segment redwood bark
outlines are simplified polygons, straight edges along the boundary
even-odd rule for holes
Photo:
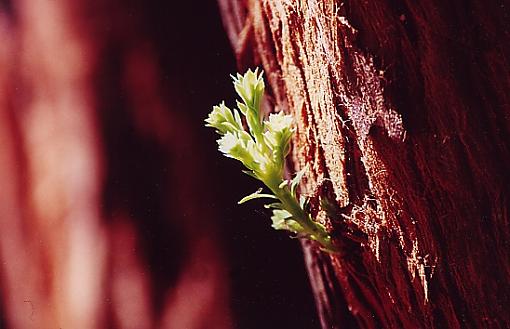
[[[191,56],[184,51],[177,54],[165,43],[180,38],[166,35],[164,42],[158,42],[155,30],[169,20],[165,18],[144,26],[155,6],[160,11],[164,4],[141,1],[35,0],[0,1],[0,327],[20,329],[73,328],[231,328],[229,286],[225,258],[218,242],[218,217],[210,206],[215,199],[206,195],[204,185],[207,181],[201,143],[197,142],[196,126],[202,126],[202,118],[192,121],[189,100],[179,87],[184,80],[207,74],[197,66],[184,65],[186,77],[174,68],[183,66],[175,56]],[[166,73],[160,58],[167,55]]]
[[[312,208],[317,218],[328,226],[341,250],[338,255],[325,254],[308,242],[303,242],[307,264],[323,328],[510,328],[510,226],[509,222],[510,114],[510,34],[509,3],[505,1],[442,2],[438,1],[363,1],[219,0],[224,22],[241,70],[254,65],[262,66],[270,86],[269,108],[294,113],[297,128],[292,155],[292,171],[311,164],[302,193],[312,195]],[[336,215],[328,217],[318,206],[320,198],[334,202]]]

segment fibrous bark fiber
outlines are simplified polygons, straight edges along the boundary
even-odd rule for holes
[[[225,25],[235,51],[240,69],[255,65],[263,66],[271,89],[267,108],[294,114],[297,128],[292,155],[293,170],[310,164],[305,187],[301,192],[311,196],[317,218],[330,228],[342,252],[334,255],[323,253],[304,241],[305,254],[323,328],[506,328],[510,326],[510,287],[509,170],[510,166],[509,31],[508,3],[416,1],[294,1],[276,0],[248,1],[219,0]],[[336,206],[336,216],[328,216],[317,205],[320,199],[327,199]]]

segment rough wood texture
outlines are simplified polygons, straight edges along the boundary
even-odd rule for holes
[[[510,226],[509,222],[510,114],[510,50],[509,2],[384,1],[254,0],[219,0],[224,21],[241,69],[255,64],[263,67],[272,92],[269,100],[277,109],[293,113],[298,124],[292,155],[295,169],[311,164],[304,194],[313,194],[318,218],[329,226],[343,252],[338,255],[326,255],[304,242],[307,262],[323,328],[510,328]],[[335,200],[337,215],[329,219],[317,206],[319,197]]]

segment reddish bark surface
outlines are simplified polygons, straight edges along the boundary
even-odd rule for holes
[[[261,65],[271,88],[268,108],[294,113],[297,123],[297,135],[294,140],[292,170],[310,163],[306,187],[301,193],[313,195],[318,219],[327,224],[342,252],[336,255],[323,254],[307,242],[303,242],[309,271],[323,328],[510,328],[510,222],[509,178],[510,158],[510,3],[503,1],[442,2],[438,1],[293,1],[277,0],[247,1],[219,0],[224,22],[241,70],[252,65]],[[336,204],[336,215],[329,219],[317,206],[319,198],[327,198]]]
[[[181,329],[318,327],[318,320],[299,244],[268,229],[268,218],[255,206],[238,207],[236,201],[254,189],[253,181],[241,173],[237,164],[218,154],[214,131],[203,126],[212,105],[235,96],[229,76],[235,72],[235,61],[215,1],[201,2],[150,0],[0,0],[0,329],[49,328],[160,328]]]
[[[185,112],[191,105],[179,84],[186,82],[181,72],[164,70],[160,57],[169,54],[155,51],[161,44],[149,28],[158,28],[143,21],[151,7],[134,2],[104,1],[61,1],[21,0],[0,4],[0,276],[2,304],[0,315],[2,328],[230,328],[229,284],[225,257],[218,242],[218,215],[208,206],[212,200],[206,193],[207,177],[203,159],[203,146],[197,140],[196,130],[203,123]],[[190,76],[198,71],[189,70]],[[174,41],[176,36],[167,34]]]

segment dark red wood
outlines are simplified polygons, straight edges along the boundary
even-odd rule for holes
[[[271,89],[270,108],[293,113],[298,121],[293,151],[293,170],[311,164],[303,194],[319,190],[318,196],[333,200],[337,206],[336,215],[329,219],[320,211],[317,216],[329,226],[343,252],[337,255],[327,255],[304,243],[308,267],[323,328],[508,328],[510,324],[510,226],[509,222],[510,150],[510,4],[506,1],[357,1],[290,1],[276,0],[246,1],[220,0],[225,25],[241,68],[258,65],[263,67]]]

